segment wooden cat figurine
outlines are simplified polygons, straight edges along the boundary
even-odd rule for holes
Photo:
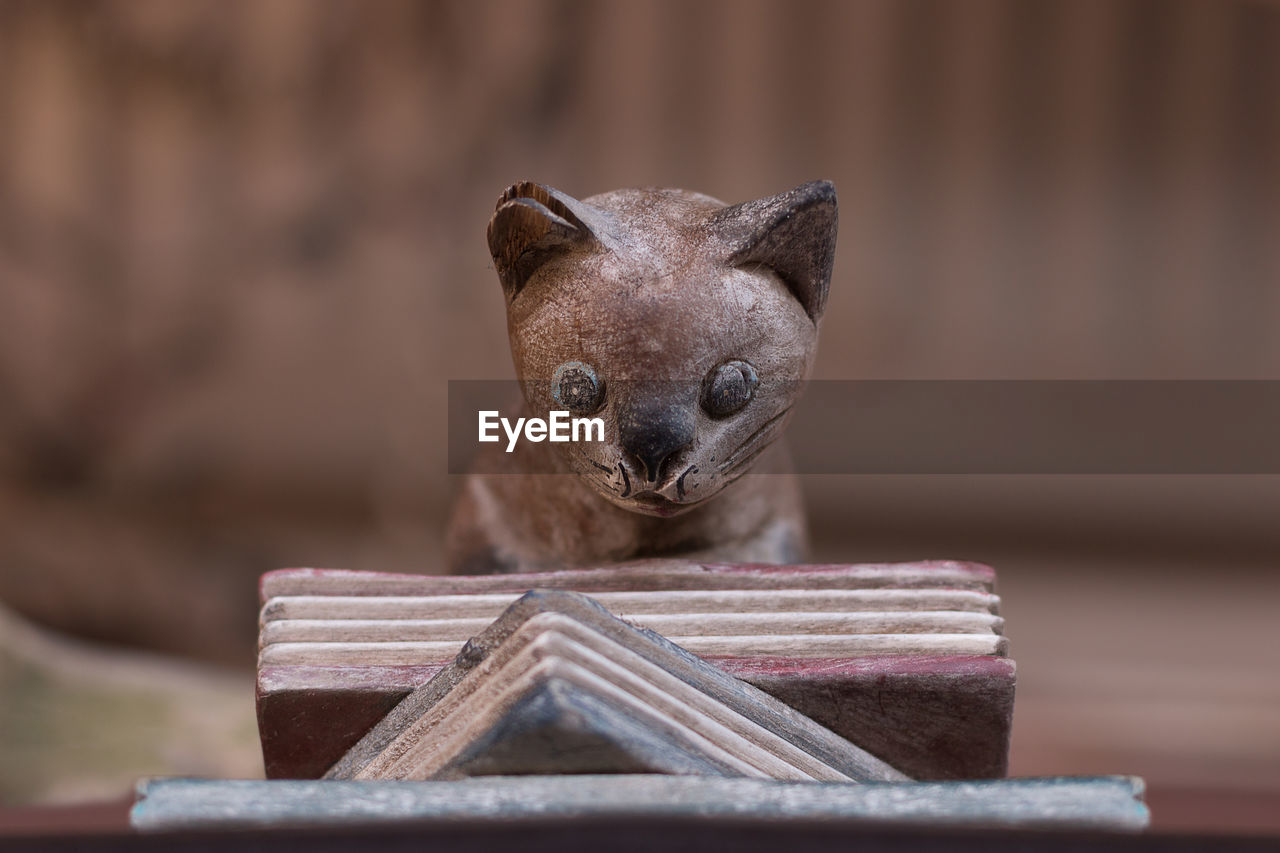
[[[833,263],[837,225],[836,193],[828,182],[812,182],[780,195],[731,206],[699,193],[665,189],[622,189],[580,201],[547,186],[525,182],[504,191],[488,227],[488,241],[507,302],[510,345],[527,415],[545,418],[552,409],[604,419],[604,441],[519,443],[512,452],[490,443],[480,451],[505,455],[499,465],[511,475],[469,475],[455,509],[447,540],[451,571],[463,573],[557,569],[660,556],[772,563],[801,561],[808,543],[798,486],[782,447],[775,445],[811,367]]]

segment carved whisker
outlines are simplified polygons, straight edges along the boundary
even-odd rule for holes
[[[741,454],[751,445],[759,440],[767,433],[775,429],[793,406],[787,406],[777,414],[762,425],[735,448],[718,467],[719,471],[723,472],[737,465]]]
[[[632,492],[630,481],[623,463],[619,462],[618,467],[623,479],[624,486],[624,490],[620,495],[620,497],[627,498]]]
[[[749,469],[752,462],[770,446],[768,443],[762,443],[750,453],[744,457],[729,470],[720,472],[726,479],[726,484],[735,480]]]
[[[686,492],[684,484],[685,478],[691,474],[695,473],[699,470],[696,465],[690,465],[679,477],[676,482],[677,493],[677,497],[682,499]]]
[[[595,469],[604,474],[598,474],[594,472],[584,472],[581,476],[611,491],[616,489],[614,469],[599,462],[591,457],[580,448],[573,448],[578,457],[587,462]]]

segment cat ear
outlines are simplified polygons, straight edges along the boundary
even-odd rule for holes
[[[814,181],[778,195],[727,207],[712,216],[711,227],[729,244],[729,265],[736,266],[762,264],[774,270],[793,292],[811,319],[816,322],[823,312],[828,292],[834,259],[837,230],[837,200],[834,185],[827,181]]]
[[[553,188],[530,182],[521,182],[509,187],[499,199],[487,230],[488,244],[503,288],[509,302],[518,294],[535,270],[552,257],[575,246],[595,242],[597,238],[590,224],[599,214],[581,202]]]

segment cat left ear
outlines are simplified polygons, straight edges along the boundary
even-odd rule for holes
[[[837,199],[834,185],[827,181],[814,181],[781,194],[724,208],[712,217],[711,226],[729,245],[729,264],[733,266],[760,264],[773,269],[792,291],[812,320],[817,321],[825,306],[834,260],[837,230]]]
[[[521,182],[508,188],[499,199],[487,230],[488,243],[502,286],[509,302],[516,297],[533,273],[550,258],[575,246],[595,242],[596,236],[591,224],[598,216],[589,206],[553,188],[531,182]]]

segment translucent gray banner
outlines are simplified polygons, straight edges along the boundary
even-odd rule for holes
[[[1280,381],[1242,381],[945,380],[855,380],[806,382],[785,433],[798,473],[816,474],[1280,474]],[[478,455],[478,412],[495,411],[512,420],[522,414],[520,388],[515,381],[467,381],[449,381],[449,474],[509,472],[504,452]],[[673,396],[682,393],[681,383],[671,383]]]

